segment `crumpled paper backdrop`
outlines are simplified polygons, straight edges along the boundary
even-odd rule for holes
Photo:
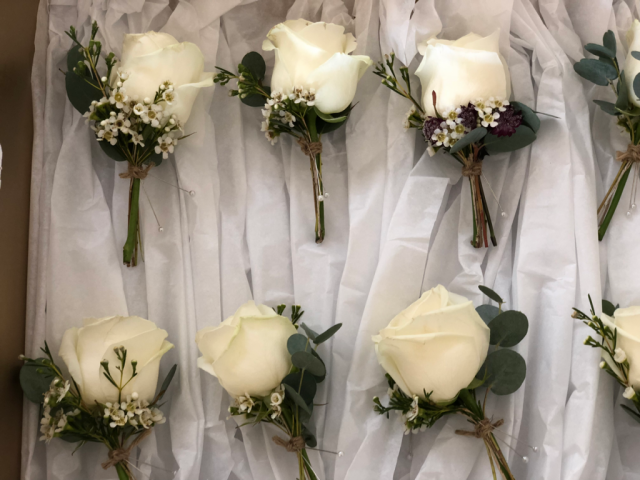
[[[341,332],[320,348],[331,373],[319,391],[314,419],[320,449],[345,452],[343,456],[310,451],[319,478],[342,480],[459,480],[488,478],[490,469],[482,442],[453,434],[466,423],[462,418],[447,418],[425,433],[404,436],[400,420],[374,414],[372,396],[386,397],[386,383],[370,338],[423,291],[439,283],[481,305],[478,283],[491,286],[507,300],[507,306],[524,311],[530,319],[529,335],[516,349],[527,359],[527,378],[521,390],[508,397],[491,397],[488,414],[506,420],[498,435],[517,479],[559,480],[640,479],[637,450],[640,428],[620,410],[619,389],[598,369],[598,352],[581,345],[588,329],[570,317],[572,305],[587,310],[587,293],[599,306],[603,287],[607,298],[622,305],[638,304],[640,294],[633,280],[640,261],[633,249],[640,230],[640,220],[624,216],[625,197],[603,244],[596,242],[596,204],[617,168],[612,155],[626,144],[611,120],[589,102],[607,95],[576,77],[571,64],[583,56],[582,43],[599,40],[608,27],[617,32],[620,59],[625,53],[624,33],[638,13],[636,2],[597,0],[351,0],[51,0],[40,5],[32,82],[35,113],[27,352],[33,356],[46,338],[55,351],[64,331],[85,317],[118,314],[142,315],[167,330],[176,348],[165,356],[161,376],[176,362],[180,368],[165,408],[169,420],[141,445],[139,478],[176,478],[183,480],[290,480],[296,476],[295,457],[270,441],[274,433],[268,426],[244,427],[239,435],[235,422],[226,420],[229,400],[214,378],[196,369],[195,331],[222,321],[250,297],[265,304],[302,304],[305,322],[318,331],[342,321]],[[175,156],[146,178],[140,202],[145,261],[132,270],[121,265],[121,249],[125,239],[128,183],[117,176],[126,167],[105,157],[79,113],[66,100],[62,70],[71,41],[63,32],[74,24],[86,42],[91,19],[98,20],[103,50],[119,53],[123,34],[159,30],[200,46],[209,72],[217,65],[233,70],[247,51],[258,50],[271,25],[297,18],[343,24],[358,40],[357,52],[378,60],[391,50],[414,71],[419,61],[416,44],[436,34],[451,40],[472,31],[484,35],[501,28],[501,52],[510,65],[514,98],[544,113],[537,141],[528,149],[488,158],[482,173],[501,204],[487,195],[500,246],[488,249],[471,248],[471,201],[467,183],[452,160],[440,154],[430,159],[418,132],[403,130],[402,119],[411,105],[382,86],[370,70],[360,81],[354,110],[346,127],[323,137],[327,238],[322,246],[314,244],[311,181],[307,160],[289,137],[270,147],[260,131],[261,112],[227,97],[227,87],[203,90],[185,130],[193,135],[178,146]],[[38,406],[25,404],[22,474],[26,480],[114,479],[117,475],[100,467],[107,454],[103,445],[86,445],[72,457],[73,444],[38,442]],[[530,459],[526,464],[505,443]],[[194,197],[166,183],[197,192]],[[266,54],[269,76],[274,55]]]

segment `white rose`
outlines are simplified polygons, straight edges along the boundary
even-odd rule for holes
[[[487,100],[491,97],[502,99],[508,99],[510,95],[510,82],[509,71],[506,63],[499,53],[499,29],[485,38],[474,33],[470,33],[455,41],[433,38],[420,45],[419,50],[424,58],[415,73],[420,79],[422,86],[423,106],[428,116],[435,116],[431,92],[436,91],[438,112],[463,105],[480,98]]]
[[[368,56],[356,55],[349,55],[356,47],[356,42],[352,34],[344,34],[344,27],[324,22],[313,23],[302,19],[285,21],[273,27],[269,32],[262,46],[264,51],[275,50],[275,64],[271,82],[272,91],[279,91],[287,94],[291,93],[294,87],[302,87],[307,90],[315,89],[315,106],[321,111],[328,114],[341,112],[349,106],[355,94],[358,81],[372,62]]]
[[[264,397],[268,395],[281,384],[282,380],[289,372],[292,365],[287,343],[289,337],[298,332],[290,320],[278,314],[272,308],[249,301],[240,307],[233,315],[217,326],[205,328],[197,333],[196,342],[202,355],[197,362],[199,367],[217,378],[222,386],[233,397],[248,395]]]
[[[635,59],[630,53],[634,51],[640,51],[640,22],[636,19],[633,23],[631,28],[627,33],[627,40],[629,47],[624,67],[625,75],[625,79],[627,83],[629,99],[635,106],[640,106],[640,98],[635,93],[633,86],[634,79],[640,72],[640,61]]]
[[[611,328],[612,330],[617,329],[617,347],[623,351],[625,355],[625,359],[629,362],[629,382],[635,389],[640,389],[640,306],[632,306],[627,308],[619,308],[615,310],[613,318],[603,313],[601,318],[604,324]]]
[[[396,316],[385,329],[381,330],[379,335],[373,337],[378,358],[380,364],[391,376],[403,392],[411,397],[417,395],[424,399],[424,392],[428,393],[432,392],[431,399],[436,402],[448,401],[454,398],[460,390],[469,385],[481,367],[487,355],[489,345],[490,331],[474,308],[472,302],[461,296],[448,292],[443,286],[440,285],[424,293],[422,297]]]
[[[164,33],[148,32],[144,34],[129,34],[125,35],[120,62],[112,72],[111,85],[115,83],[118,70],[128,73],[129,77],[123,85],[129,97],[136,97],[141,101],[146,97],[153,99],[160,85],[167,80],[173,83],[175,98],[170,105],[166,103],[164,112],[168,115],[175,114],[182,123],[186,123],[190,115],[193,104],[201,88],[212,86],[214,73],[204,71],[204,58],[198,46],[188,42],[180,43],[171,35]]]
[[[153,322],[136,316],[130,317],[113,316],[97,319],[93,318],[85,319],[81,328],[72,327],[64,333],[61,344],[59,354],[79,388],[85,403],[91,407],[97,401],[103,404],[109,402],[113,403],[118,401],[118,391],[103,375],[104,371],[100,363],[104,360],[109,361],[109,371],[118,384],[121,374],[116,368],[120,363],[114,351],[115,347],[124,346],[128,352],[124,373],[124,383],[130,379],[132,374],[131,360],[137,362],[137,375],[122,391],[123,398],[136,392],[140,399],[151,402],[155,395],[161,357],[174,346],[165,340],[168,335],[166,331],[158,328]]]

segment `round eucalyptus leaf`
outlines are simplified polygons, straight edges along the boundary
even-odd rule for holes
[[[502,347],[512,347],[518,344],[526,335],[528,331],[528,322],[527,318],[522,312],[511,310],[502,313],[494,318],[488,325],[490,329],[490,344]]]
[[[487,377],[485,383],[496,395],[508,395],[518,390],[522,384],[526,376],[526,362],[519,353],[509,349],[500,349],[489,354],[485,362]]]
[[[631,54],[634,59],[639,60],[640,60],[640,52],[636,51],[632,51]]]
[[[608,30],[603,36],[603,46],[612,52],[613,52],[614,56],[615,57],[617,50],[616,40],[614,32],[610,30]]]
[[[290,336],[287,342],[287,346],[288,352],[292,355],[298,352],[311,351],[311,347],[308,340],[304,335],[299,334],[295,334]]]
[[[495,306],[491,305],[481,305],[476,308],[477,312],[485,323],[488,324],[496,317],[499,315],[499,308]]]
[[[483,285],[479,285],[481,286],[478,286],[479,290],[485,295],[492,300],[498,303],[504,303],[504,300],[500,297],[501,296],[491,289]]]
[[[611,59],[615,58],[615,52],[612,52],[611,50],[604,46],[592,43],[588,43],[584,47],[588,52],[598,56],[603,56]]]
[[[265,62],[263,58],[258,52],[253,51],[246,54],[243,58],[241,62],[251,73],[258,82],[263,79],[265,75],[266,71],[266,66]],[[264,100],[263,103],[264,106]]]
[[[449,152],[451,154],[455,153],[470,145],[479,141],[487,134],[487,129],[483,127],[479,127],[472,130],[455,143],[451,148]]]
[[[326,371],[324,366],[322,362],[311,353],[302,351],[298,351],[293,354],[291,358],[293,365],[300,369],[304,369],[311,374],[317,376],[321,376],[325,375]]]
[[[640,74],[638,74],[634,77],[633,84],[633,90],[636,96],[640,96],[639,94],[640,92]]]
[[[305,441],[306,446],[311,448],[315,448],[317,445],[317,440],[314,433],[305,425],[303,425],[302,431],[301,435]]]
[[[613,317],[616,309],[618,308],[612,304],[614,303],[604,299],[602,301],[602,312],[607,315]]]
[[[317,384],[313,376],[306,374],[302,377],[301,372],[296,372],[287,375],[283,380],[282,383],[288,385],[297,391],[300,387],[300,396],[303,398],[307,405],[312,404],[317,390]],[[301,381],[301,376],[302,378],[302,384]]]
[[[599,100],[593,100],[593,102],[599,106],[605,113],[612,115],[617,115],[621,112],[616,111],[616,104],[614,104],[610,102]]]
[[[584,58],[574,64],[574,69],[579,75],[595,84],[603,86],[607,86],[610,80],[616,79],[618,75],[615,67],[607,63],[601,62],[595,59],[588,59]]]
[[[20,384],[25,395],[30,401],[38,404],[42,403],[44,394],[48,391],[53,378],[52,376],[41,374],[43,373],[38,373],[38,369],[42,369],[42,367],[34,365],[22,365],[19,376]],[[41,361],[45,359],[37,359]]]
[[[297,391],[297,389],[293,387],[286,383],[283,383],[285,390],[285,401],[292,401],[294,405],[298,406],[308,413],[312,413],[309,406],[302,397]]]
[[[67,95],[73,107],[79,112],[83,114],[88,111],[92,101],[99,101],[102,96],[102,92],[97,84],[89,78],[81,76],[71,71],[70,71],[65,74],[65,83]]]
[[[521,112],[523,116],[522,120],[525,125],[530,127],[536,134],[540,127],[540,120],[536,112],[526,105],[522,103],[518,102],[511,102],[511,105],[513,105],[515,110]]]
[[[626,110],[629,106],[629,99],[628,88],[625,77],[625,73],[623,70],[620,75],[620,78],[617,84],[618,94],[616,102],[615,107],[621,110]]]
[[[264,107],[266,101],[265,97],[259,94],[251,94],[244,97],[240,97],[242,103],[252,107]]]
[[[518,150],[531,144],[536,138],[535,132],[527,126],[521,124],[511,136],[505,136],[499,137],[490,133],[485,138],[485,146],[489,154],[491,155]]]

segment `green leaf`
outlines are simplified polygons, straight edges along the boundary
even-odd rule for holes
[[[510,103],[516,111],[520,111],[523,116],[522,120],[525,125],[530,127],[536,134],[540,127],[540,120],[536,112],[526,105],[516,101]]]
[[[299,389],[299,393],[307,405],[312,404],[317,391],[317,383],[314,377],[306,373],[303,376],[301,372],[296,372],[287,375],[281,383],[291,386],[297,393]],[[302,383],[300,382],[302,377]]]
[[[485,323],[485,324],[489,324],[494,318],[498,316],[500,312],[498,307],[491,305],[481,305],[476,308],[477,312]]]
[[[481,140],[487,133],[487,129],[483,127],[479,127],[474,129],[463,137],[458,141],[451,148],[449,152],[451,154],[455,153],[468,146]]]
[[[635,411],[626,405],[622,404],[621,405],[625,412],[627,412],[636,422],[640,423],[640,414]]]
[[[310,408],[305,402],[303,398],[298,394],[296,390],[287,383],[282,383],[286,391],[286,396],[288,396],[294,403],[305,411],[310,414],[311,412]]]
[[[636,51],[632,51],[631,53],[632,57],[636,59],[636,60],[640,60],[640,52]]]
[[[502,313],[496,317],[489,323],[490,332],[490,344],[502,347],[512,347],[518,344],[526,335],[528,331],[528,322],[527,318],[522,312],[511,310]]]
[[[324,362],[320,356],[315,350],[311,350],[311,352],[322,364],[325,368],[325,374],[321,376],[314,376],[315,379],[317,383],[321,383],[325,380],[326,374],[326,366]]]
[[[521,124],[516,130],[514,134],[510,136],[499,137],[489,133],[485,138],[485,147],[490,155],[507,152],[511,152],[525,147],[531,144],[536,138],[535,132],[527,126]]]
[[[81,76],[71,71],[70,71],[65,74],[65,82],[67,95],[73,107],[78,111],[83,114],[88,111],[92,101],[99,101],[102,97],[102,92],[96,82],[89,78]]]
[[[299,334],[295,334],[290,336],[287,342],[287,346],[288,352],[292,355],[298,352],[310,352],[312,349],[309,344],[309,340],[303,335]]]
[[[334,114],[338,117],[345,119],[340,122],[335,122],[333,123],[324,121],[321,117],[316,118],[316,127],[318,134],[326,134],[338,129],[340,127],[347,121],[351,111],[353,109],[353,105],[351,105],[341,112]]]
[[[588,52],[598,56],[603,56],[611,59],[615,58],[615,52],[612,52],[611,50],[604,46],[592,43],[588,43],[584,47]]]
[[[301,325],[300,325],[306,333],[307,335],[312,341],[315,340],[318,335],[318,333],[313,330],[306,325],[305,323],[301,323]]]
[[[326,372],[325,367],[322,362],[318,360],[315,356],[310,353],[302,351],[298,351],[293,354],[291,358],[293,365],[300,369],[303,369],[316,376],[323,376]]]
[[[622,110],[626,110],[629,106],[629,97],[628,88],[625,77],[625,73],[623,70],[620,75],[620,78],[617,84],[618,95],[615,107]]]
[[[633,84],[633,90],[636,96],[640,96],[640,74],[638,74],[634,77]]]
[[[315,448],[317,445],[317,440],[313,432],[305,425],[303,425],[301,435],[305,441],[306,446],[310,447],[311,448]]]
[[[84,50],[75,43],[68,52],[67,55],[67,67],[68,73],[73,73],[74,68],[78,65],[79,62],[85,62]]]
[[[341,323],[334,325],[321,334],[317,336],[314,340],[314,344],[318,345],[328,340],[342,327],[342,323]]]
[[[47,373],[51,371],[41,365],[42,361],[47,359],[39,358],[35,360],[40,364],[38,365],[22,365],[19,376],[20,384],[25,395],[30,401],[38,404],[42,403],[44,394],[48,391],[54,376]],[[43,370],[43,373],[38,373],[39,369]]]
[[[330,123],[342,123],[347,119],[347,115],[335,117],[331,114],[326,114],[318,109],[319,108],[315,107],[314,108],[316,115],[324,121]]]
[[[126,161],[127,159],[118,147],[114,145],[112,145],[108,142],[103,140],[104,141],[98,141],[98,143],[103,152],[104,152],[112,159],[116,161]]]
[[[469,390],[473,390],[477,388],[478,388],[484,384],[484,379],[474,378],[466,389]]]
[[[498,303],[505,303],[503,299],[494,291],[486,286],[482,285],[478,286],[479,290],[485,295],[492,300]]]
[[[485,382],[492,391],[498,395],[507,395],[512,393],[519,389],[523,382],[526,376],[526,362],[519,353],[509,349],[500,349],[489,354],[485,362],[486,374],[486,378]]]
[[[243,58],[241,62],[251,73],[256,80],[259,81],[263,79],[265,75],[266,71],[266,66],[265,62],[263,58],[258,52],[253,51],[246,54]],[[263,105],[264,105],[264,100],[262,101]]]
[[[165,394],[169,387],[178,367],[175,363],[170,370],[165,378],[157,395],[154,403],[157,403]]]
[[[249,106],[254,107],[264,107],[266,102],[265,97],[259,94],[251,94],[244,97],[240,97],[241,102]]]
[[[602,313],[612,317],[614,315],[616,308],[610,301],[603,299],[602,302]]]
[[[610,80],[616,79],[618,75],[616,70],[612,65],[593,59],[588,59],[585,58],[574,64],[574,69],[579,75],[595,84],[603,86],[607,86]]]
[[[619,113],[616,109],[616,104],[614,104],[610,102],[599,100],[593,100],[593,102],[599,106],[606,113],[612,115],[618,115]]]
[[[603,46],[613,53],[613,57],[615,58],[617,50],[617,48],[615,36],[614,32],[610,30],[608,30],[603,36]]]

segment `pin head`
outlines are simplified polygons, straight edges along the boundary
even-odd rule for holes
[[[523,463],[527,464],[529,462],[529,458],[526,456],[522,457],[522,459]]]
[[[164,228],[163,227],[159,227],[158,230],[160,233],[164,232]]]
[[[195,197],[196,192],[194,190],[190,190],[192,191],[189,191],[189,195],[193,197],[194,195]]]
[[[503,217],[507,217],[507,213],[503,211],[502,213],[501,211],[501,216]]]

